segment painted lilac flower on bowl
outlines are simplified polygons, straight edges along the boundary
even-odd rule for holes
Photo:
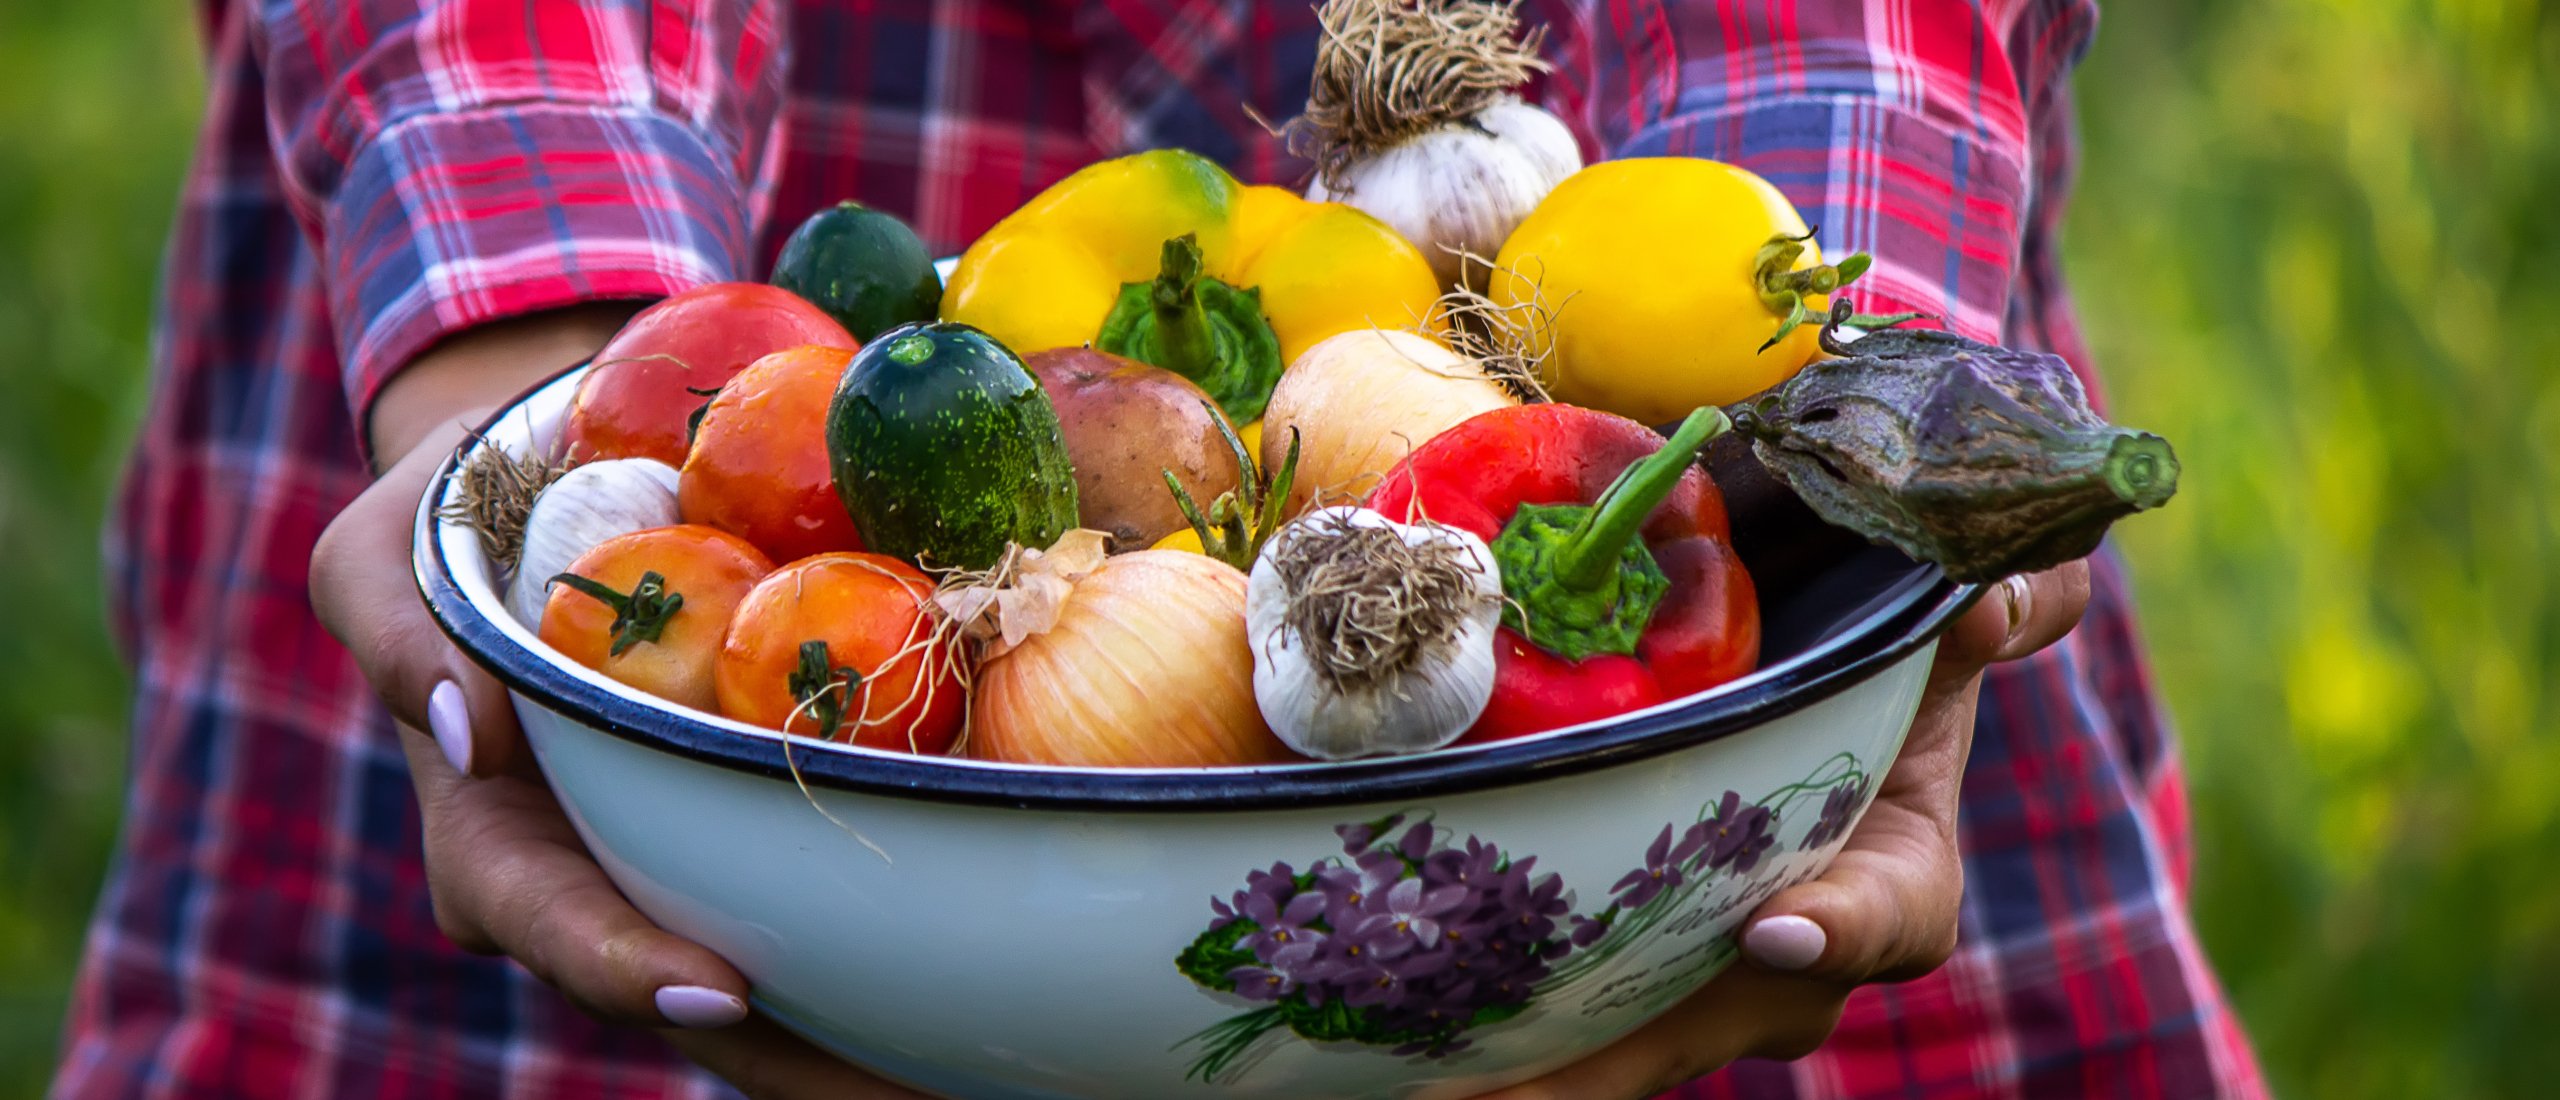
[[[1443,1059],[1469,1050],[1476,1033],[1576,990],[1660,926],[1725,917],[1786,885],[1766,880],[1784,814],[1819,794],[1825,801],[1793,851],[1815,850],[1841,838],[1866,803],[1873,779],[1853,755],[1842,752],[1805,779],[1747,804],[1735,790],[1705,804],[1691,823],[1665,824],[1596,910],[1586,914],[1558,874],[1538,870],[1536,855],[1514,856],[1472,834],[1461,838],[1415,811],[1335,827],[1341,849],[1300,869],[1285,861],[1247,872],[1243,888],[1211,902],[1212,922],[1175,958],[1176,969],[1201,989],[1251,1006],[1176,1045],[1199,1048],[1187,1076],[1209,1082],[1234,1080],[1280,1034],[1403,1058]],[[1734,955],[1730,929],[1714,937],[1713,950],[1687,953],[1669,979],[1654,977],[1655,1011],[1712,977]]]

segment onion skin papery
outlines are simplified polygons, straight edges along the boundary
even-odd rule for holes
[[[968,754],[982,760],[1025,765],[1096,767],[1220,767],[1301,760],[1271,733],[1256,702],[1244,613],[1247,577],[1228,565],[1198,554],[1148,549],[1112,557],[1076,581],[1051,627],[986,660],[975,674]]]
[[[1262,464],[1268,470],[1283,458],[1292,426],[1301,440],[1300,465],[1281,515],[1296,517],[1311,504],[1337,504],[1361,500],[1402,457],[1441,432],[1480,413],[1518,404],[1518,400],[1471,360],[1426,337],[1411,332],[1365,329],[1339,334],[1310,347],[1284,374],[1265,413]]]

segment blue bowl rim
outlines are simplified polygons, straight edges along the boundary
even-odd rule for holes
[[[523,401],[587,364],[582,362],[545,377],[491,414],[439,465],[413,523],[413,566],[420,592],[433,618],[458,648],[507,688],[548,709],[625,740],[721,768],[829,789],[943,803],[1044,810],[1189,812],[1262,810],[1392,802],[1524,784],[1648,759],[1744,732],[1843,692],[1922,649],[1982,597],[1986,586],[1953,582],[1933,566],[1914,566],[1913,583],[1855,634],[1821,643],[1811,654],[1771,676],[1672,708],[1562,735],[1483,745],[1462,753],[1432,753],[1263,769],[1110,771],[954,767],[929,757],[837,751],[804,744],[787,755],[783,739],[746,736],[583,680],[512,639],[475,606],[453,578],[437,528],[436,508],[467,452]]]

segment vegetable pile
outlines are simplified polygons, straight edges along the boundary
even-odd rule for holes
[[[967,248],[945,283],[903,221],[849,202],[813,215],[786,243],[770,283],[699,286],[638,313],[581,379],[558,437],[526,456],[482,446],[461,470],[457,510],[490,551],[508,611],[562,657],[664,701],[772,730],[893,751],[1046,766],[1186,768],[1352,759],[1541,734],[1700,694],[1752,672],[1760,661],[1763,584],[1735,548],[1759,512],[1728,513],[1735,462],[1825,523],[1977,583],[2087,555],[2117,518],[2167,501],[2179,468],[2165,441],[2101,421],[2061,360],[1856,312],[1842,291],[1871,266],[1864,253],[1827,262],[1795,208],[1768,182],[1731,164],[1663,157],[1584,166],[1566,128],[1518,94],[1543,65],[1508,6],[1474,0],[1330,0],[1308,113],[1278,129],[1319,166],[1306,193],[1240,184],[1208,159],[1162,149],[1093,164],[1042,192]]]

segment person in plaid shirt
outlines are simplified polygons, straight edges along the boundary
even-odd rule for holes
[[[799,0],[795,3],[202,0],[213,94],[166,266],[151,404],[110,534],[118,625],[138,674],[127,820],[72,1004],[54,1097],[638,1097],[902,1095],[747,1015],[744,980],[716,956],[650,926],[604,880],[531,770],[501,693],[445,645],[420,608],[407,568],[407,524],[434,462],[485,409],[591,352],[641,303],[703,282],[755,278],[804,215],[846,196],[899,213],[948,254],[1044,186],[1090,161],[1153,146],[1194,148],[1251,180],[1292,183],[1306,170],[1246,116],[1287,117],[1303,102],[1316,34],[1308,0]],[[1612,1050],[1503,1097],[2256,1096],[2263,1086],[2185,913],[2189,841],[2177,761],[2141,661],[2120,566],[2105,552],[2085,564],[2005,585],[1950,636],[1907,752],[1833,872],[1770,900],[1748,926],[1745,965]],[[1535,89],[1595,158],[1672,154],[1720,158],[1768,177],[1819,226],[1826,251],[1875,253],[1862,306],[1929,311],[1970,336],[2054,351],[2088,371],[2054,253],[2073,164],[2069,75],[2095,28],[2092,0],[1530,0],[1558,69]]]

